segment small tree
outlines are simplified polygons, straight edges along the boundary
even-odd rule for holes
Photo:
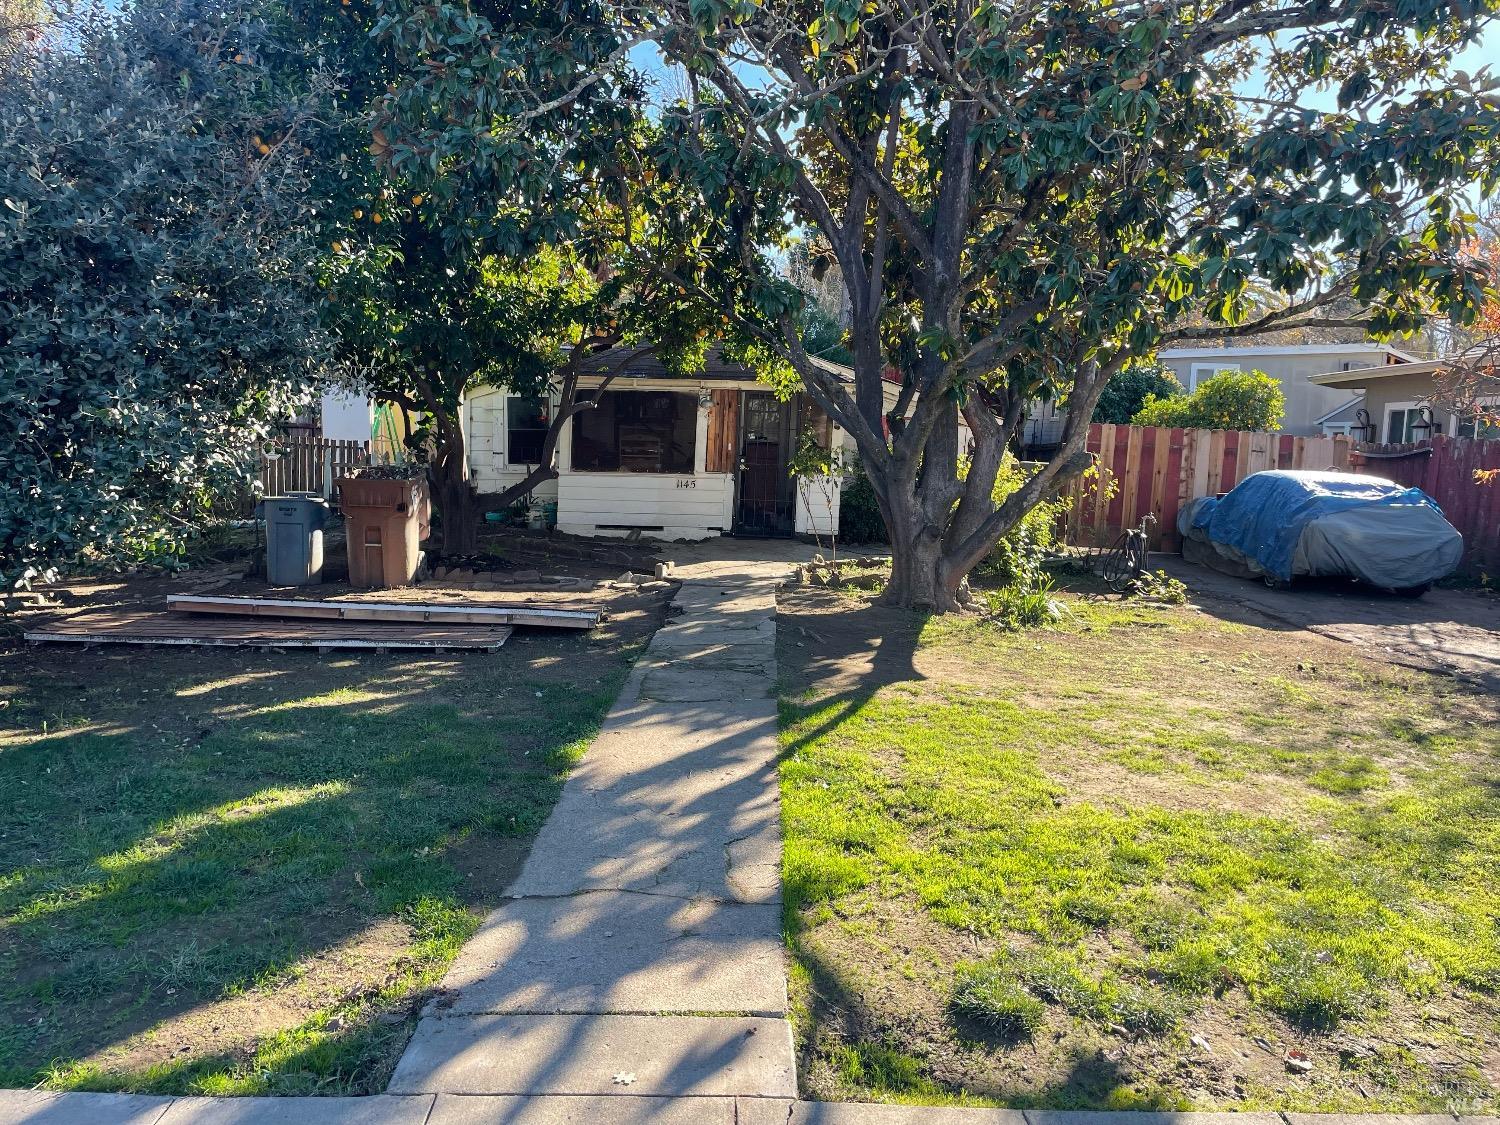
[[[1224,370],[1201,382],[1191,394],[1159,399],[1149,393],[1141,408],[1131,421],[1136,425],[1268,432],[1278,430],[1285,412],[1285,396],[1278,381],[1261,371]]]
[[[57,30],[66,43],[35,36],[13,42],[0,63],[0,403],[6,421],[0,432],[0,586],[8,587],[78,558],[113,559],[173,549],[220,488],[243,481],[260,439],[306,401],[323,349],[310,277],[309,197],[299,133],[321,104],[316,82],[291,95],[272,80],[262,60],[274,47],[262,28],[233,9],[164,0],[144,0],[116,17],[95,13]]]
[[[1169,399],[1186,393],[1181,384],[1170,371],[1158,363],[1136,363],[1128,366],[1112,379],[1103,390],[1095,407],[1091,421],[1098,423],[1126,424],[1132,422],[1148,399]]]

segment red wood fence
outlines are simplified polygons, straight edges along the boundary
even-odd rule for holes
[[[356,467],[369,464],[370,458],[368,442],[323,439],[298,434],[290,435],[276,443],[274,456],[262,454],[260,480],[266,496],[298,491],[316,492],[332,500],[334,480]]]
[[[1500,479],[1484,484],[1476,479],[1476,470],[1500,469],[1500,441],[1439,436],[1420,442],[1396,445],[1361,443],[1354,447],[1351,464],[1356,472],[1388,478],[1408,487],[1419,487],[1437,502],[1447,518],[1464,536],[1466,550],[1463,568],[1472,573],[1500,573]]]
[[[1350,442],[1345,438],[1309,437],[1240,431],[1215,431],[1095,423],[1090,426],[1086,449],[1097,456],[1098,476],[1076,481],[1065,494],[1073,499],[1063,530],[1068,543],[1081,546],[1110,546],[1126,528],[1138,526],[1148,512],[1157,520],[1151,531],[1151,550],[1180,550],[1176,522],[1179,509],[1194,497],[1224,493],[1253,472],[1269,469],[1349,469]]]

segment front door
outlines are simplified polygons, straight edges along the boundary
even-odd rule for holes
[[[741,534],[775,536],[793,534],[795,521],[795,482],[789,472],[789,461],[793,451],[794,421],[791,403],[779,401],[773,393],[747,392],[741,396],[740,442],[735,531]]]

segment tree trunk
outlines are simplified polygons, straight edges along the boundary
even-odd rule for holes
[[[943,557],[942,529],[932,525],[915,496],[909,493],[903,495],[894,491],[884,505],[892,555],[892,577],[880,600],[884,604],[911,609],[925,609],[941,613],[960,611],[969,600],[966,574],[954,572]]]
[[[440,518],[440,540],[442,556],[473,555],[478,551],[479,514],[477,493],[460,460],[458,473],[453,471],[451,462],[444,462],[434,466],[431,482]]]

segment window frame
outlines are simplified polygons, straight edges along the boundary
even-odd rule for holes
[[[1384,444],[1405,444],[1410,442],[1411,413],[1419,411],[1424,405],[1421,401],[1411,400],[1398,400],[1383,404],[1382,427],[1385,431]],[[1391,429],[1391,415],[1397,411],[1404,411],[1404,418],[1401,437],[1394,436]]]
[[[1189,364],[1189,374],[1187,390],[1191,392],[1196,390],[1200,382],[1204,379],[1213,377],[1221,372],[1228,371],[1239,373],[1243,370],[1238,362],[1233,362],[1195,361]]]
[[[541,402],[544,406],[549,423],[553,406],[549,395],[518,395],[504,391],[504,401],[501,422],[504,431],[503,462],[506,467],[521,470],[527,470],[538,465],[540,461],[519,461],[512,458],[513,403],[529,401]],[[545,424],[540,430],[528,429],[522,432],[534,433],[540,432],[544,451],[546,434],[549,427]]]
[[[696,475],[699,461],[699,417],[703,405],[698,390],[675,390],[652,387],[635,389],[614,387],[583,392],[595,398],[612,395],[622,399],[626,396],[674,396],[688,400],[678,406],[686,412],[673,418],[674,427],[684,424],[688,442],[685,467],[649,468],[632,468],[621,464],[618,416],[615,421],[614,454],[617,466],[613,468],[580,465],[579,460],[580,432],[590,417],[599,417],[594,409],[583,410],[574,416],[568,431],[570,450],[570,471],[576,473],[607,474],[633,474],[657,477],[667,476],[688,477]]]

